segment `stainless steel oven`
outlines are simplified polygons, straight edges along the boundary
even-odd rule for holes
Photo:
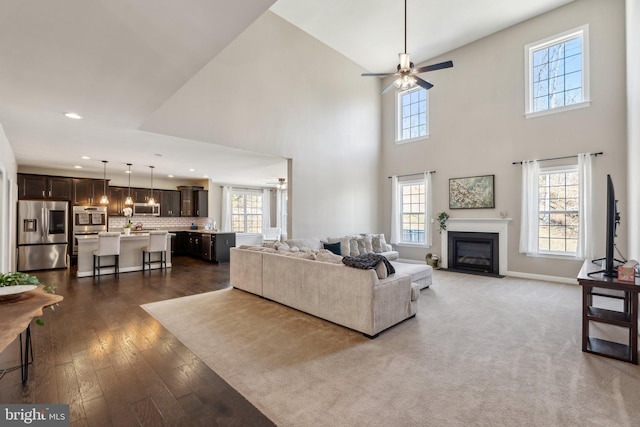
[[[95,235],[103,231],[108,231],[108,221],[107,206],[74,206],[72,212],[72,231],[73,235],[72,248],[72,254],[77,256],[77,243],[76,236],[81,235]]]

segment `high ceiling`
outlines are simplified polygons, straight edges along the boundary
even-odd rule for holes
[[[3,0],[0,5],[0,121],[13,148],[19,166],[57,169],[62,174],[72,174],[76,165],[88,172],[102,173],[102,159],[117,164],[154,165],[159,176],[173,175],[185,179],[202,179],[205,174],[215,181],[248,185],[263,185],[287,174],[284,160],[199,141],[186,140],[139,130],[141,123],[258,17],[272,6],[272,11],[351,59],[368,71],[383,72],[394,69],[403,44],[403,0],[278,0],[247,0],[240,2],[217,0],[183,0],[179,2],[144,0],[85,1],[77,0]],[[416,64],[571,1],[567,0],[408,0],[408,50]],[[67,119],[62,114],[73,110],[86,118],[80,120]],[[80,160],[84,154],[93,160]]]

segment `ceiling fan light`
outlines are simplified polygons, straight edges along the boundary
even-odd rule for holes
[[[407,71],[411,69],[411,66],[410,55],[406,53],[399,53],[399,60],[400,70],[403,71]]]

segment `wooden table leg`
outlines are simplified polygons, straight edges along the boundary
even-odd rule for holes
[[[590,304],[592,287],[584,285],[583,288],[583,296],[582,319],[582,351],[587,351],[589,334],[588,308]]]

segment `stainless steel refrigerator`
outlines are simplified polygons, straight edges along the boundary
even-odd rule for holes
[[[18,271],[24,271],[63,268],[67,267],[68,239],[68,202],[56,201],[30,201],[20,200],[18,204]]]

